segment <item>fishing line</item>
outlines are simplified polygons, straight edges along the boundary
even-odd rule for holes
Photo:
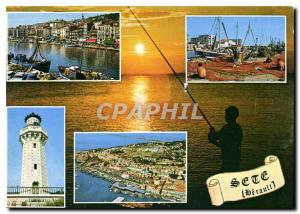
[[[199,105],[196,101],[192,95],[188,90],[185,85],[185,84],[180,78],[177,73],[168,60],[158,46],[152,38],[151,36],[140,21],[133,11],[131,9],[129,5],[128,8],[132,14],[143,30],[147,35],[160,54],[166,62],[170,68],[177,79],[185,90],[185,91],[189,96],[193,102],[193,103],[198,104],[197,107],[198,110],[201,114],[207,123],[210,128],[213,128],[211,124],[208,119],[204,113],[201,109]]]

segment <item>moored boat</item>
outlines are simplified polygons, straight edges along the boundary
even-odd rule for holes
[[[103,74],[99,72],[91,71],[93,70],[86,71],[80,70],[82,69],[78,66],[69,66],[71,67],[61,66],[59,64],[58,69],[61,74],[62,75],[71,80],[110,80],[108,77]]]
[[[31,67],[34,69],[39,70],[43,72],[48,73],[50,69],[51,61],[46,59],[42,54],[40,50],[39,43],[36,38],[35,45],[36,43],[35,48],[32,54],[29,58],[24,54],[16,54],[15,58],[13,54],[8,55],[10,56],[8,57],[14,57],[10,59],[14,59],[16,63],[20,64],[26,68],[30,68]]]

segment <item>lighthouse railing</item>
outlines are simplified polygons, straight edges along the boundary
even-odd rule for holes
[[[23,187],[17,186],[15,187],[7,187],[7,194],[10,195],[63,195],[64,193],[64,188],[62,187]]]

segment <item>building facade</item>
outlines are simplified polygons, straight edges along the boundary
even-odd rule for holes
[[[200,44],[200,46],[203,45],[201,46],[205,45],[209,46],[213,44],[215,40],[215,35],[207,34],[209,35],[200,35],[197,37],[195,37],[191,38],[191,43],[199,46]]]

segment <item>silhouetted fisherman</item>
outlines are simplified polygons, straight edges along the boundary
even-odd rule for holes
[[[209,141],[215,145],[221,149],[221,157],[222,161],[221,172],[230,172],[239,171],[241,156],[241,144],[243,137],[242,129],[239,124],[236,123],[236,120],[239,115],[239,109],[233,106],[229,106],[225,111],[225,119],[227,123],[221,130],[217,132],[212,127],[208,136]]]

